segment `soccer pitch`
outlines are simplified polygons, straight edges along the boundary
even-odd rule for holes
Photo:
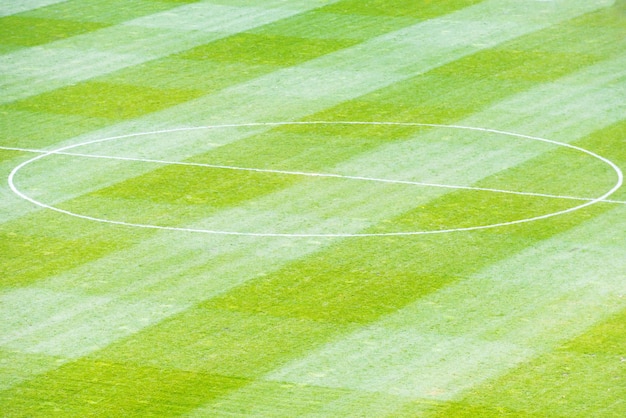
[[[621,0],[21,0],[0,3],[0,417],[164,416],[217,417],[626,417],[626,159],[626,3]]]

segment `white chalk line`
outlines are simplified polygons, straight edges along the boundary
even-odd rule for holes
[[[126,161],[159,164],[160,165],[171,165],[199,167],[243,171],[289,175],[356,180],[408,185],[476,191],[481,191],[517,195],[569,200],[586,201],[592,201],[594,198],[549,194],[545,193],[527,192],[471,186],[465,186],[403,180],[386,179],[370,177],[346,175],[329,173],[308,172],[270,169],[265,169],[203,163],[174,161],[133,157],[117,156],[69,152],[61,152],[45,150],[0,146],[0,149],[33,153],[52,155],[59,155],[88,158]],[[626,204],[626,201],[610,200],[604,199],[604,203]]]
[[[586,149],[569,144],[538,137],[493,129],[458,125],[450,125],[409,122],[324,121],[301,122],[263,122],[186,127],[114,136],[79,143],[52,150],[43,150],[0,146],[1,149],[41,154],[16,166],[8,176],[9,188],[18,196],[40,207],[82,219],[110,224],[153,229],[228,235],[279,237],[360,237],[418,235],[467,231],[499,227],[535,221],[569,213],[600,202],[620,204],[626,204],[626,201],[611,200],[606,199],[623,185],[623,173],[617,165],[605,158]],[[43,203],[21,192],[15,185],[14,177],[24,167],[38,160],[53,155],[62,155],[92,158],[151,163],[167,165],[178,165],[281,174],[345,179],[454,189],[480,191],[539,197],[584,201],[585,203],[571,208],[538,216],[511,221],[477,226],[436,230],[390,232],[384,233],[282,233],[267,232],[263,233],[213,230],[181,227],[173,227],[125,222],[93,217],[72,212]],[[487,188],[377,178],[336,174],[252,168],[189,162],[183,162],[129,157],[111,156],[70,152],[68,150],[101,142],[134,137],[203,129],[218,129],[238,127],[263,127],[292,126],[295,125],[374,125],[432,127],[470,130],[504,135],[534,140],[568,148],[587,154],[609,165],[617,175],[617,183],[601,196],[596,198],[589,198]]]

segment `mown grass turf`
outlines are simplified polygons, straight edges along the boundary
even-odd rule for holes
[[[111,0],[105,3],[99,0],[67,0],[69,1],[58,2],[42,7],[37,7],[22,13],[19,15],[31,17],[64,19],[82,22],[97,22],[109,24],[117,24],[139,17],[168,10],[184,2],[169,1],[135,0]]]
[[[411,122],[489,128],[559,141],[597,153],[624,170],[626,26],[623,1],[511,2],[502,0],[285,2],[272,0],[155,1],[33,0],[28,5],[0,4],[0,77],[5,87],[0,113],[0,160],[0,173],[13,182],[0,187],[0,409],[5,416],[425,416],[620,417],[626,414],[624,244],[626,193],[622,187],[606,201],[566,214],[526,223],[507,223],[570,209],[602,194],[619,182],[620,174],[604,162],[571,148],[504,134],[455,127],[312,123],[175,131],[171,128],[247,123],[332,121]],[[148,131],[161,133],[121,138],[68,150],[136,161],[50,154],[14,172],[15,167],[47,149]],[[44,203],[100,222],[52,211],[20,198],[16,190]],[[108,221],[197,230],[156,230]],[[445,187],[391,183],[386,180],[435,183]],[[459,231],[496,223],[508,224],[496,228]],[[289,171],[293,173],[243,170],[239,168]],[[283,236],[248,236],[246,231]]]
[[[388,1],[376,0],[365,3],[356,0],[343,0],[322,8],[322,10],[327,11],[358,15],[389,16],[416,17],[425,19],[443,15],[452,11],[478,3],[476,0],[448,0],[437,2],[426,1],[420,4],[398,0]]]
[[[56,41],[99,29],[106,26],[94,23],[65,21],[61,20],[45,19],[11,16],[0,18],[0,35],[3,44],[7,44],[25,47],[30,47]],[[28,33],[21,29],[25,27],[29,27]]]
[[[166,371],[162,368],[140,367],[85,359],[77,362],[61,366],[58,370],[42,375],[38,380],[38,385],[28,384],[18,385],[10,391],[3,393],[2,398],[11,403],[13,411],[28,409],[32,414],[52,416],[89,415],[96,409],[102,408],[103,413],[117,415],[124,414],[132,410],[134,414],[149,415],[159,415],[163,413],[162,403],[168,404],[167,414],[184,414],[212,398],[216,398],[245,384],[245,380],[236,378],[217,376],[191,371]]]
[[[13,145],[17,147],[37,149],[56,144],[68,135],[74,136],[107,126],[107,120],[77,115],[68,115],[50,114],[10,109],[6,106],[0,106],[0,123],[3,127],[3,137],[10,139]]]
[[[349,46],[353,43],[347,41],[312,39],[280,36],[276,35],[248,34],[239,34],[204,46],[198,47],[181,54],[181,58],[197,60],[209,60],[230,63],[244,63],[250,65],[271,65],[276,67],[285,66],[291,66]]]
[[[200,95],[191,91],[153,89],[145,87],[136,87],[129,85],[121,85],[88,82],[82,84],[60,89],[31,98],[22,100],[10,106],[20,110],[45,113],[55,113],[69,115],[76,115],[97,118],[109,118],[118,120],[136,117],[175,105],[181,102],[190,100]]]

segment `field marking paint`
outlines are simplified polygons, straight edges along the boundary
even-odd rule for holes
[[[600,202],[626,204],[626,202],[606,199],[623,186],[624,176],[620,168],[611,161],[595,153],[580,147],[544,138],[494,129],[467,126],[408,122],[327,121],[326,121],[261,122],[226,124],[177,128],[114,136],[87,141],[47,151],[41,150],[0,146],[0,149],[39,153],[40,155],[23,162],[14,168],[8,176],[8,184],[13,193],[37,206],[81,219],[103,223],[132,227],[162,230],[227,235],[266,237],[302,237],[307,238],[318,237],[363,237],[420,235],[469,231],[500,227],[536,221],[573,212]],[[225,231],[196,228],[174,227],[125,222],[99,218],[72,212],[36,200],[20,190],[15,184],[15,177],[18,172],[28,165],[51,155],[64,155],[80,157],[142,162],[169,165],[180,165],[270,173],[367,181],[481,191],[583,201],[586,203],[563,210],[532,217],[505,222],[467,227],[434,230],[390,232],[386,233],[290,233]],[[568,148],[584,153],[609,165],[616,174],[617,180],[610,190],[596,198],[587,198],[485,188],[376,178],[335,174],[251,168],[186,162],[178,162],[128,157],[118,157],[70,152],[70,150],[80,147],[115,140],[150,135],[199,130],[251,127],[272,127],[297,125],[358,125],[403,126],[447,128],[491,133],[537,141]]]
[[[116,156],[72,152],[54,151],[35,149],[0,146],[1,149],[42,154],[71,156],[87,158],[150,163],[162,165],[173,165],[199,167],[223,169],[278,174],[334,178],[378,182],[396,184],[415,185],[429,187],[492,192],[497,193],[550,198],[568,200],[591,201],[596,198],[579,197],[566,195],[559,195],[543,193],[517,191],[482,187],[455,185],[415,181],[387,179],[368,177],[336,174],[269,169],[264,169],[213,164],[175,161],[132,157]],[[610,200],[605,199],[601,202],[608,203],[626,204],[626,201]]]

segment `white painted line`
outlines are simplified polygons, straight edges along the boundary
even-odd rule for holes
[[[569,213],[600,202],[609,203],[626,204],[626,202],[606,199],[623,185],[623,174],[619,167],[608,159],[580,147],[539,137],[492,129],[466,126],[404,122],[325,121],[313,121],[311,122],[263,122],[187,127],[122,135],[93,140],[63,147],[50,151],[0,146],[0,149],[38,153],[41,154],[16,166],[9,175],[8,182],[10,189],[18,196],[40,207],[82,219],[109,224],[152,229],[227,235],[279,237],[362,237],[419,235],[477,230],[518,224],[535,221]],[[125,222],[94,217],[72,212],[38,201],[20,190],[15,184],[15,177],[18,172],[31,163],[53,155],[64,155],[81,157],[141,162],[169,165],[179,165],[270,173],[366,181],[468,190],[583,201],[586,203],[563,210],[533,217],[492,224],[450,229],[380,233],[265,233],[213,230],[195,228],[173,227]],[[450,185],[347,175],[252,168],[150,159],[99,155],[71,152],[69,150],[84,146],[108,141],[134,137],[195,130],[258,126],[262,127],[289,126],[295,125],[373,125],[438,127],[485,132],[538,141],[572,149],[584,153],[609,165],[616,174],[617,179],[612,188],[597,198],[590,198],[515,191],[465,186]]]
[[[315,177],[324,177],[399,184],[423,186],[428,187],[443,188],[500,193],[506,194],[551,198],[568,200],[591,201],[596,198],[570,196],[531,192],[518,191],[470,186],[453,185],[436,183],[402,180],[386,179],[370,177],[345,175],[328,173],[309,172],[254,168],[200,163],[141,158],[72,152],[54,151],[0,146],[0,149],[19,151],[33,153],[52,155],[61,155],[88,158],[150,163],[165,165],[174,165],[213,168],[243,171],[258,172]],[[607,203],[626,204],[626,201],[606,200],[601,201]]]

